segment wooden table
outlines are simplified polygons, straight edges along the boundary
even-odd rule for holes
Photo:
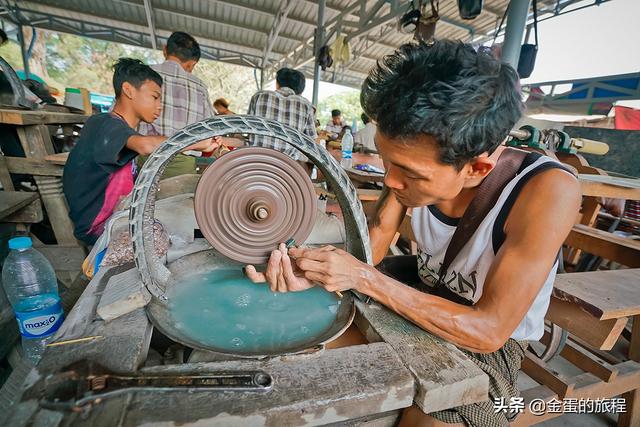
[[[62,189],[63,155],[55,155],[50,135],[47,125],[84,123],[89,116],[78,114],[56,112],[0,109],[0,123],[14,126],[25,153],[25,158],[11,157],[3,157],[3,162],[10,173],[19,173],[33,175],[43,204],[54,232],[57,244],[49,246],[52,262],[58,257],[50,251],[57,249],[61,255],[68,255],[70,250],[77,252],[77,258],[84,254],[84,250],[73,234],[74,227],[69,215],[68,207]],[[13,190],[13,184],[7,181],[7,175],[0,175],[4,189]],[[65,272],[58,276],[66,285],[74,279]],[[73,267],[78,273],[82,265],[78,265]]]
[[[355,184],[374,183],[384,182],[384,174],[372,173],[358,170],[354,168],[346,170],[347,174]],[[352,155],[352,162],[353,166],[360,164],[368,164],[384,170],[383,162],[379,155],[354,152]],[[341,150],[329,149],[330,154],[340,163],[342,157]]]
[[[556,279],[549,309],[546,318],[570,333],[570,339],[560,355],[587,373],[570,378],[555,375],[544,363],[533,363],[530,359],[522,366],[526,373],[535,377],[536,381],[545,383],[547,388],[539,387],[524,393],[525,399],[536,398],[551,399],[554,395],[558,398],[569,397],[579,398],[585,396],[592,398],[610,397],[622,394],[626,401],[627,412],[619,415],[618,426],[631,427],[640,425],[640,316],[640,269],[622,269],[622,270],[559,274]],[[633,322],[628,352],[628,360],[620,360],[603,350],[610,350],[618,340],[629,320]],[[523,415],[523,422],[530,420],[540,422],[558,415],[551,413],[539,418],[527,413]]]
[[[0,410],[9,425],[26,425],[37,419],[65,425],[91,425],[95,423],[129,425],[148,423],[173,423],[183,425],[320,425],[345,422],[362,423],[368,421],[380,427],[394,425],[402,409],[414,403],[429,412],[487,399],[488,377],[460,350],[426,332],[383,307],[358,302],[355,324],[367,339],[366,344],[262,360],[222,360],[211,353],[198,352],[198,364],[188,364],[142,367],[147,364],[152,326],[143,307],[108,322],[99,319],[97,312],[101,299],[113,293],[114,284],[124,281],[138,287],[140,278],[133,265],[101,269],[91,281],[56,335],[55,342],[90,336],[101,337],[90,341],[48,348],[40,364],[30,374],[28,369],[17,369],[0,392]],[[133,393],[108,400],[94,408],[85,420],[77,414],[43,410],[32,400],[21,401],[23,384],[56,371],[73,362],[86,359],[96,361],[109,369],[121,372],[166,373],[244,369],[262,369],[274,376],[274,389],[268,393],[186,393],[163,394]],[[192,227],[181,227],[179,219],[185,220],[183,211],[189,199],[172,195],[156,205],[156,216],[173,215],[177,221],[164,220],[168,233],[190,243],[188,247],[167,254],[169,260],[203,249],[202,239],[194,239]]]

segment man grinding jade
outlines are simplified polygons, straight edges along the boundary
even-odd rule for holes
[[[264,274],[249,265],[245,272],[255,282],[267,281],[273,291],[286,292],[321,286],[332,292],[352,289],[369,296],[425,330],[458,346],[491,378],[487,401],[426,414],[415,406],[405,410],[400,425],[436,426],[440,425],[507,426],[517,414],[493,411],[494,399],[517,397],[516,379],[528,340],[540,340],[556,272],[558,253],[577,216],[582,196],[577,179],[555,160],[536,153],[521,152],[501,145],[523,112],[517,72],[485,52],[460,42],[442,40],[429,44],[407,44],[380,61],[362,84],[361,103],[365,113],[377,123],[376,147],[385,164],[384,188],[369,226],[374,265],[381,263],[407,211],[411,210],[411,224],[419,248],[414,271],[422,285],[419,290],[389,276],[340,249],[329,246],[313,249],[280,247],[272,253]],[[486,180],[496,180],[510,157],[518,159],[511,175],[507,175],[477,227],[445,269],[441,269],[450,242],[466,211],[479,202],[480,188]]]

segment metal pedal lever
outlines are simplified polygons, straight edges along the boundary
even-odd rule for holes
[[[45,408],[57,410],[70,410],[76,412],[83,412],[107,399],[134,392],[175,392],[179,391],[198,392],[234,391],[241,392],[267,392],[271,390],[273,383],[272,377],[264,371],[253,371],[219,372],[207,375],[184,375],[178,376],[156,375],[127,376],[110,374],[98,375],[90,375],[84,378],[74,378],[75,384],[66,384],[66,393],[57,387],[44,395],[40,401],[40,405]],[[70,388],[75,390],[75,396],[69,396],[68,392]]]

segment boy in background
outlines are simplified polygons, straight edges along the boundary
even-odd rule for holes
[[[149,155],[165,140],[166,136],[142,136],[135,130],[141,122],[151,123],[160,115],[161,109],[162,78],[158,73],[138,60],[127,58],[120,58],[114,66],[113,84],[116,99],[113,111],[92,116],[86,122],[76,145],[70,154],[64,170],[63,179],[63,189],[70,211],[70,217],[74,224],[74,236],[89,245],[93,245],[104,229],[105,222],[110,217],[120,200],[132,191],[136,173],[134,158],[139,155]],[[187,149],[207,152],[212,152],[218,144],[211,139],[207,139],[191,146]]]

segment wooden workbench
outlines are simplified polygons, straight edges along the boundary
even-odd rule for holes
[[[49,253],[57,250],[61,256],[66,255],[71,251],[75,253],[74,260],[85,254],[84,250],[73,234],[74,227],[69,215],[68,207],[62,189],[63,162],[61,158],[56,157],[50,135],[48,125],[71,124],[84,123],[89,116],[85,115],[59,112],[0,109],[0,123],[14,126],[25,154],[25,158],[13,157],[3,157],[3,164],[10,173],[17,173],[33,175],[41,199],[54,232],[57,244],[49,246]],[[77,265],[72,268],[67,267],[65,272],[59,273],[59,278],[68,286],[80,270],[81,265]],[[6,175],[1,175],[3,186],[7,189],[9,183],[9,190],[13,188]],[[54,253],[50,261],[58,257]]]
[[[56,335],[55,342],[85,337],[99,337],[93,340],[48,348],[36,370],[17,369],[0,392],[0,413],[8,414],[8,425],[24,425],[36,419],[71,425],[134,425],[163,422],[167,425],[272,425],[277,426],[320,425],[343,422],[365,423],[370,421],[377,426],[392,426],[397,419],[401,410],[414,402],[427,413],[487,399],[488,377],[463,353],[454,346],[431,335],[379,305],[358,303],[355,324],[369,342],[365,344],[260,360],[222,361],[200,357],[199,363],[174,365],[154,366],[148,356],[153,325],[149,321],[143,307],[108,322],[101,320],[96,311],[100,300],[125,273],[135,281],[140,279],[132,264],[119,267],[102,268],[91,281]],[[235,369],[262,369],[274,376],[274,390],[264,394],[200,392],[159,395],[131,393],[96,406],[85,420],[77,414],[41,410],[34,400],[20,402],[23,386],[44,375],[55,372],[75,361],[86,359],[95,361],[116,372],[201,372]],[[188,206],[176,206],[171,197],[159,201],[156,206],[156,217],[169,227],[169,235],[178,235],[189,244],[166,254],[169,260],[203,249],[203,239],[193,240],[193,226],[184,227],[185,223],[195,224],[195,219],[186,214]]]

